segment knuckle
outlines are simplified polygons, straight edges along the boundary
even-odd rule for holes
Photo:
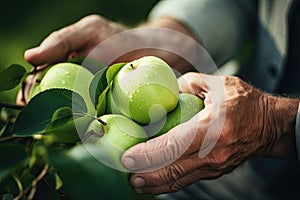
[[[175,182],[180,178],[182,177],[182,172],[178,166],[179,165],[172,164],[168,166],[167,170],[168,174],[167,172],[167,178],[168,178],[170,182]]]
[[[215,155],[212,163],[212,166],[216,169],[221,171],[226,169],[230,164],[231,156],[232,155],[230,150],[224,150],[223,148],[222,152],[218,152],[216,156]]]
[[[227,154],[221,154],[221,155],[217,157],[215,164],[218,168],[220,168],[224,167],[227,160],[227,156],[228,158]]]
[[[231,144],[235,143],[237,139],[237,135],[236,134],[234,122],[230,119],[229,119],[225,121],[223,128],[220,135],[219,141],[225,144]]]
[[[50,34],[49,38],[52,38],[51,42],[52,41],[56,41],[56,42],[60,47],[62,49],[66,51],[68,51],[69,46],[66,40],[65,41],[64,32],[63,33],[64,29],[56,31],[55,31]]]
[[[169,188],[170,192],[176,192],[182,189],[184,186],[180,181],[176,181],[172,183],[169,185]]]
[[[50,35],[50,37],[60,39],[63,37],[61,31],[59,30],[55,30],[57,31],[53,31]]]
[[[90,23],[101,22],[105,21],[104,18],[99,15],[95,14],[93,14],[88,16],[84,18],[83,17],[83,21],[87,22],[85,23]]]

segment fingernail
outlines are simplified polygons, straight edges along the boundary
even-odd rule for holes
[[[29,49],[24,52],[24,57],[27,59],[32,59],[30,57],[39,51],[39,47],[34,47],[36,48]]]
[[[136,187],[141,187],[145,186],[145,180],[141,177],[136,177],[133,182],[133,186]]]
[[[126,167],[128,169],[135,167],[135,160],[134,159],[130,157],[127,157],[123,159],[122,162],[125,168]]]
[[[30,54],[36,52],[41,48],[38,47],[34,47],[36,48],[27,49],[25,52],[25,54]]]
[[[139,188],[134,188],[135,192],[140,194],[143,193],[141,189]]]

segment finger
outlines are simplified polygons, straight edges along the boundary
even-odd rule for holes
[[[185,156],[165,167],[152,172],[140,173],[136,173],[131,175],[130,178],[131,183],[133,187],[143,187],[145,186],[150,187],[162,185],[172,182],[173,182],[183,177],[198,168],[201,162],[198,156],[198,153],[195,153],[189,156]]]
[[[185,187],[189,186],[197,181],[210,178],[211,177],[217,178],[217,177],[221,176],[221,173],[217,171],[214,171],[197,169],[176,180],[173,181],[165,184],[154,186],[150,186],[146,185],[142,187],[135,187],[134,190],[138,193],[159,194],[169,193],[178,191]]]
[[[31,89],[33,85],[34,85],[38,78],[41,72],[42,71],[40,71],[35,74],[32,74],[27,77],[24,84],[23,82],[21,88],[18,92],[16,99],[16,104],[21,105],[26,105],[28,100],[28,96]]]
[[[42,42],[40,46],[25,51],[24,56],[25,60],[31,63],[36,66],[41,65],[46,63],[51,64],[67,60],[70,54],[74,54],[74,51],[80,50],[84,45],[88,43],[92,36],[91,34],[92,28],[90,28],[93,24],[97,18],[89,16],[89,17],[84,18],[76,23],[61,29],[52,33]]]
[[[57,31],[59,32],[54,32],[48,36],[40,46],[25,51],[24,56],[25,60],[34,65],[35,66],[37,66],[45,63],[49,64],[66,60],[70,51],[69,43],[66,38],[61,31]],[[72,38],[69,40],[73,40]]]
[[[178,84],[180,92],[195,94],[200,95],[202,96],[199,96],[203,98],[206,97],[202,94],[209,91],[208,90],[207,80],[209,77],[209,76],[204,74],[192,72],[188,73],[187,73],[178,78]]]
[[[185,74],[178,79],[179,90],[182,92],[191,93],[197,95],[201,98],[204,99],[204,104],[207,105],[212,104],[216,106],[216,105],[220,105],[220,103],[224,102],[226,95],[225,97],[224,79],[227,77],[223,76],[217,76],[204,74],[200,73],[191,72]]]
[[[206,116],[205,112],[201,112],[196,115],[190,120],[175,127],[168,132],[156,138],[149,140],[145,143],[141,143],[136,145],[129,149],[123,154],[122,159],[123,164],[128,170],[138,172],[147,172],[157,170],[166,166],[172,163],[185,154],[189,154],[196,151],[199,151],[199,147],[203,138],[204,134],[201,133],[206,131],[205,124],[203,123],[202,127],[200,127],[201,121],[205,120]]]
[[[240,163],[235,161],[241,156],[239,152],[235,154],[228,157],[227,151],[216,150],[214,153],[208,155],[204,158],[199,158],[199,151],[187,156],[184,156],[173,163],[161,169],[152,172],[140,173],[135,173],[131,175],[130,180],[133,187],[154,187],[167,184],[178,180],[182,178],[196,170],[199,170],[209,172],[201,175],[201,179],[208,179],[215,178],[216,174],[222,174],[227,173],[233,170]]]

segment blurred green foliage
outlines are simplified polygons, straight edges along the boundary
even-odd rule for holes
[[[150,10],[158,0],[149,0],[145,1],[137,0],[78,0],[74,1],[70,0],[15,0],[5,1],[5,4],[1,6],[0,17],[0,67],[4,67],[14,63],[21,64],[27,68],[31,67],[23,58],[24,51],[29,48],[34,47],[40,44],[44,38],[52,32],[77,21],[83,17],[90,14],[99,14],[111,20],[122,23],[129,26],[133,26],[145,20]],[[17,88],[14,90],[0,93],[0,100],[9,102],[15,99]]]

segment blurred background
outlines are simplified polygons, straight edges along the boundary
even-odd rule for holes
[[[159,0],[149,0],[145,1],[137,0],[78,0],[74,1],[70,0],[10,0],[1,6],[0,19],[0,68],[15,63],[21,64],[29,69],[31,67],[23,58],[24,51],[29,48],[39,45],[45,37],[55,30],[56,30],[73,23],[85,16],[91,14],[99,14],[111,20],[122,23],[128,26],[134,26],[144,21],[151,9]],[[0,100],[5,101],[14,101],[16,90],[0,93]]]

